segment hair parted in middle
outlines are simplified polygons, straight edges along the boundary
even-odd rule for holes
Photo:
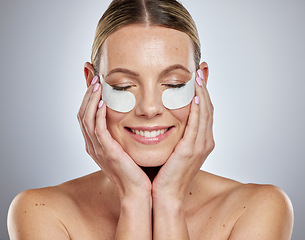
[[[148,26],[160,26],[177,30],[186,33],[192,40],[194,51],[194,61],[197,69],[199,66],[201,55],[200,43],[197,29],[194,21],[190,14],[181,3],[175,0],[113,0],[99,21],[97,26],[91,54],[91,61],[94,67],[96,75],[99,75],[100,60],[103,43],[110,34],[123,27],[133,24],[140,24]]]

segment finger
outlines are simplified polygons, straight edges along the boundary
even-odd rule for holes
[[[206,146],[208,151],[211,152],[214,148],[215,145],[213,135],[213,128],[214,112],[214,108],[212,103],[211,100],[209,93],[206,87],[204,87],[204,92],[208,108],[209,112],[209,119],[206,132]]]
[[[113,162],[119,161],[123,156],[122,155],[126,154],[125,156],[128,156],[127,155],[122,148],[117,141],[113,139],[110,133],[107,128],[106,117],[106,106],[105,104],[101,99],[99,103],[99,108],[96,114],[96,118],[95,120],[96,124],[95,129],[95,135],[98,142],[101,147],[104,154],[107,154],[108,158],[112,158]]]
[[[106,173],[112,180],[112,181],[120,186],[129,185],[126,183],[136,184],[138,185],[143,183],[143,180],[139,180],[139,176],[142,179],[146,179],[146,175],[143,171],[124,150],[121,146],[111,135],[107,128],[106,119],[106,105],[101,99],[99,103],[99,108],[96,114],[96,123],[95,132],[97,140],[101,147],[96,154],[104,161],[99,162],[102,168],[106,168]]]
[[[204,84],[202,85],[204,86],[196,86],[196,93],[198,96],[200,100],[200,108],[199,119],[198,136],[197,140],[199,141],[199,144],[203,144],[206,134],[210,119],[211,113],[210,106],[210,102],[208,93]]]
[[[82,133],[85,141],[85,145],[87,153],[92,157],[94,158],[94,152],[93,148],[92,143],[85,129],[83,122],[83,118],[91,95],[94,87],[94,85],[92,84],[93,85],[89,86],[86,92],[84,97],[77,115],[78,122],[79,122]],[[98,78],[97,76],[93,79],[92,83],[95,83],[98,82]]]
[[[90,138],[89,137],[86,131],[82,122],[81,120],[80,125],[80,127],[85,141],[85,145],[87,153],[95,160],[96,158],[96,156],[94,148]]]
[[[99,80],[97,76],[93,79],[93,80],[91,85],[88,88],[86,92],[80,107],[79,111],[77,115],[78,121],[81,122],[83,118],[84,114],[88,104],[88,102],[92,93],[94,86],[95,83],[100,81]]]
[[[198,131],[198,136],[196,140],[196,145],[195,149],[201,149],[201,152],[196,152],[199,154],[203,154],[207,156],[213,149],[214,148],[213,129],[212,130],[213,122],[213,106],[211,101],[210,96],[204,83],[203,86],[197,89],[198,91],[198,95],[202,96],[202,103],[200,107],[200,121]],[[200,91],[203,94],[199,94]]]
[[[95,133],[95,128],[96,122],[95,124],[96,113],[98,108],[98,104],[100,99],[101,93],[101,85],[98,83],[96,83],[93,88],[90,96],[88,102],[84,115],[82,120],[84,128],[88,136],[92,143],[94,150],[99,147],[99,144],[96,138]]]
[[[189,116],[185,130],[184,137],[183,135],[183,140],[190,143],[191,144],[193,144],[196,138],[198,133],[199,117],[199,111],[198,98],[200,104],[200,98],[199,100],[198,96],[195,96],[192,101],[191,106],[191,108]]]
[[[123,149],[119,143],[113,138],[107,128],[106,119],[106,106],[101,99],[99,106],[100,107],[97,112],[96,117],[96,125],[95,132],[97,139],[99,143],[102,147],[103,151],[102,155],[104,154],[106,155],[105,160],[109,159],[112,161],[108,163],[118,170],[119,168],[119,172],[123,172],[127,173],[132,174],[132,172],[138,171],[138,166],[132,159]]]
[[[208,109],[211,114],[213,114],[213,105],[211,100],[210,95],[207,89],[206,85],[205,85],[202,87],[203,91],[207,104]]]
[[[103,148],[105,150],[109,145],[108,150],[110,150],[110,146],[113,144],[113,140],[107,128],[106,119],[106,106],[102,99],[99,103],[99,108],[96,114],[95,123],[96,121],[95,134],[99,143]]]

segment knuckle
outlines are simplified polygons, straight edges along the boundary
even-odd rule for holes
[[[191,147],[188,147],[184,148],[184,149],[180,151],[180,155],[184,158],[186,158],[186,159],[191,157],[193,155],[193,151],[192,151]]]
[[[102,153],[100,153],[99,157],[102,158],[108,162],[111,162],[111,164],[115,164],[118,163],[119,156],[117,156],[117,152],[112,150],[109,151],[108,150],[106,154]]]
[[[111,163],[114,164],[118,164],[119,162],[119,156],[118,158],[117,154],[110,154],[112,155],[108,158],[111,159]]]
[[[92,154],[91,149],[88,147],[87,143],[85,148],[87,153],[91,156],[92,156]]]
[[[109,158],[113,161],[115,161],[120,157],[119,155],[116,147],[112,145],[113,146],[109,146],[109,149],[108,154]]]
[[[98,127],[96,127],[95,130],[95,134],[97,137],[97,138],[101,139],[103,136],[104,132],[102,128]]]
[[[206,148],[207,146],[207,151],[210,152],[212,152],[215,147],[215,143],[214,139],[210,139],[207,143]]]
[[[82,121],[84,126],[85,126],[86,129],[90,126],[91,120],[90,118],[86,117],[84,117]]]
[[[95,152],[97,153],[95,153],[98,159],[100,159],[104,158],[104,154],[103,151],[99,150],[97,151]]]
[[[80,124],[82,122],[82,118],[83,114],[80,109],[79,112],[77,114],[77,118]]]
[[[88,145],[90,144],[86,144],[85,148],[87,153],[92,157],[96,156],[95,155],[95,152],[93,148]]]
[[[90,155],[91,155],[90,152],[89,148],[86,146],[85,145],[86,152]]]
[[[190,128],[191,134],[196,136],[198,133],[199,126],[197,123],[194,127],[193,125],[191,129]]]

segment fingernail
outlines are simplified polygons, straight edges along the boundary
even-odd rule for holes
[[[199,78],[201,77],[196,77],[196,79],[195,79],[197,83],[199,86],[203,86],[203,83],[201,79]]]
[[[101,108],[102,107],[104,102],[102,101],[104,100],[100,100],[99,105],[98,103],[98,108]]]
[[[203,81],[204,77],[203,73],[201,69],[198,69],[197,72],[198,75]]]
[[[194,100],[197,105],[199,104],[199,97],[197,96],[195,96]]]
[[[98,83],[96,83],[94,87],[93,92],[96,92],[98,89],[100,84]]]
[[[98,76],[95,76],[92,81],[91,84],[92,85],[96,83],[98,79]]]

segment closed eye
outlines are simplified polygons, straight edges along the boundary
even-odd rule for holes
[[[116,86],[114,85],[112,86],[113,90],[120,91],[125,91],[132,87],[133,86],[128,85],[130,86]]]
[[[163,84],[166,86],[170,88],[180,88],[185,86],[185,84]]]

